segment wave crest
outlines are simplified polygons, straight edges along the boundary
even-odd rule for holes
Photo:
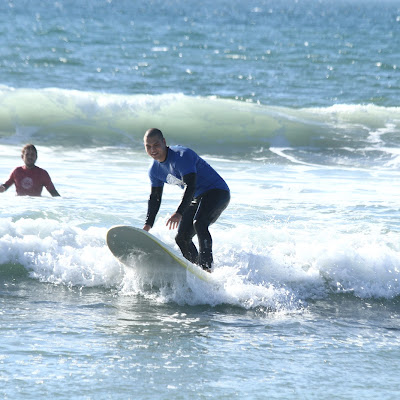
[[[277,161],[315,163],[340,163],[347,158],[359,160],[366,157],[368,163],[378,160],[388,165],[398,157],[400,146],[400,107],[381,107],[373,105],[336,105],[324,108],[307,108],[299,109],[251,104],[228,99],[197,97],[190,97],[180,94],[148,95],[123,95],[65,90],[53,88],[45,89],[15,89],[1,86],[0,121],[0,141],[4,144],[19,144],[32,140],[43,145],[59,145],[69,147],[126,146],[142,150],[142,136],[149,127],[157,127],[163,130],[170,144],[183,144],[195,148],[198,152],[237,158],[270,159]]]

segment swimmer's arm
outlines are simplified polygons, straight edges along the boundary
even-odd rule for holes
[[[6,191],[11,185],[10,185],[6,183],[2,184],[0,186],[0,193],[2,193]]]
[[[60,195],[56,189],[55,188],[51,190],[49,190],[49,194],[50,193],[52,197],[60,197]]]

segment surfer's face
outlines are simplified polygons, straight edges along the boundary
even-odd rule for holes
[[[167,156],[167,148],[165,139],[158,136],[155,136],[151,137],[145,136],[144,139],[144,144],[147,154],[155,160],[161,162],[165,161],[165,160]]]
[[[25,164],[27,168],[33,168],[37,159],[37,154],[35,150],[31,148],[28,148],[22,153],[21,157]]]

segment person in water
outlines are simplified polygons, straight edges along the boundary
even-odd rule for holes
[[[17,196],[40,196],[44,186],[53,197],[60,196],[55,188],[47,171],[35,165],[37,158],[37,150],[33,144],[28,144],[23,147],[21,157],[25,165],[15,168],[12,172],[9,179],[4,184],[0,185],[0,193],[4,192],[11,186],[15,184]]]
[[[179,228],[175,239],[184,257],[191,262],[199,265],[205,270],[211,272],[213,260],[212,249],[212,239],[208,227],[215,222],[228,205],[230,200],[230,191],[227,184],[217,172],[191,149],[181,146],[167,146],[163,133],[159,129],[151,128],[144,134],[144,144],[146,152],[153,160],[149,170],[149,176],[151,183],[151,192],[148,202],[148,210],[146,220],[143,229],[149,231],[152,227],[161,204],[164,183],[175,184],[185,190],[181,201],[175,212],[171,215],[166,224],[171,229]],[[197,235],[199,247],[198,251],[192,240],[195,235]]]

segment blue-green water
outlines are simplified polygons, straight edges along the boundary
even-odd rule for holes
[[[224,0],[199,2],[175,0],[159,1],[83,1],[78,3],[74,0],[54,1],[46,0],[33,3],[28,1],[3,1],[1,5],[1,58],[2,84],[21,88],[37,88],[50,87],[110,93],[157,95],[167,93],[183,93],[189,96],[214,96],[293,107],[328,106],[339,103],[363,104],[368,103],[385,106],[398,106],[399,76],[399,6],[396,0],[340,0],[334,2],[330,0],[230,1]]]
[[[18,198],[11,187],[0,199],[0,397],[7,399],[53,398],[58,399],[228,399],[397,399],[400,389],[398,378],[400,351],[400,240],[399,208],[400,182],[400,113],[399,100],[400,4],[393,0],[173,1],[10,1],[0,1],[0,183],[5,181],[14,167],[21,164],[20,149],[26,142],[34,142],[40,152],[37,164],[49,172],[62,198]],[[217,288],[196,282],[151,288],[152,282],[117,263],[105,244],[106,229],[118,223],[142,227],[147,208],[149,160],[141,144],[144,132],[155,125],[164,131],[168,143],[188,145],[204,157],[227,180],[232,192],[231,204],[212,228]],[[165,221],[178,205],[182,192],[167,186],[153,234],[174,247],[174,233],[165,228]]]

